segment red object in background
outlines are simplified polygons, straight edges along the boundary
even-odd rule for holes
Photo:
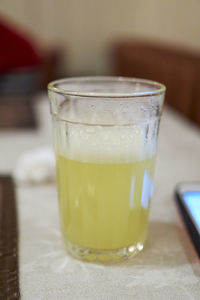
[[[27,37],[10,26],[4,23],[0,19],[0,74],[6,73],[20,69],[27,68],[36,67],[41,64],[41,58]]]

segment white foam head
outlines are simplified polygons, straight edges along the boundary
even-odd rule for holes
[[[97,163],[125,163],[142,160],[152,157],[155,153],[156,149],[157,122],[145,124],[139,124],[128,126],[97,126],[74,124],[70,124],[63,121],[55,121],[54,128],[54,136],[56,152],[61,155],[70,159],[84,162]]]

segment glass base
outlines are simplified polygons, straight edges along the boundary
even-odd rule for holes
[[[97,250],[93,249],[81,248],[81,247],[71,243],[71,242],[67,241],[66,244],[67,251],[74,257],[80,260],[97,263],[107,263],[105,264],[113,263],[117,263],[125,260],[129,258],[134,256],[144,249],[144,244],[142,243],[138,243],[135,245],[131,245],[131,246],[119,249],[111,250]]]

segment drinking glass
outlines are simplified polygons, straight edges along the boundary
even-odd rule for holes
[[[56,161],[57,183],[61,228],[67,250],[74,256],[79,259],[98,262],[115,262],[133,256],[143,249],[147,233],[148,219],[154,183],[153,177],[156,154],[158,133],[165,91],[164,85],[153,81],[141,79],[120,77],[78,77],[54,81],[48,85],[51,112],[53,121],[53,130]]]

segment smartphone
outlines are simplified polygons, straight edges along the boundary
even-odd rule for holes
[[[184,182],[177,185],[175,191],[175,198],[181,213],[183,219],[189,234],[192,240],[197,251],[199,258],[200,256],[200,182]]]

